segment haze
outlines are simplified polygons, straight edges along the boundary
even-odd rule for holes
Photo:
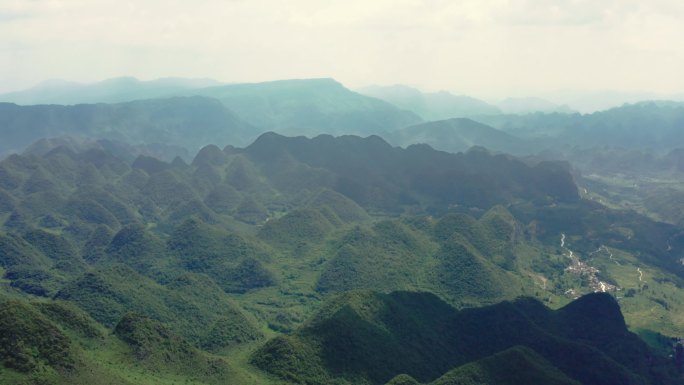
[[[312,1],[224,0],[123,2],[110,0],[37,0],[31,1],[11,0],[0,3],[0,92],[30,87],[43,80],[55,78],[86,82],[124,75],[147,79],[169,76],[213,78],[230,83],[292,78],[333,77],[351,88],[372,84],[409,84],[427,90],[446,90],[490,99],[531,95],[569,95],[576,91],[649,92],[660,96],[681,93],[684,88],[684,44],[684,3],[677,0],[590,0],[494,0],[434,1],[386,0]]]

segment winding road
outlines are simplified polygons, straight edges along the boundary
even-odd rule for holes
[[[573,251],[565,247],[565,239],[566,237],[564,233],[561,233],[561,242],[560,247],[563,248],[569,252],[569,253],[568,257],[572,259],[574,255],[573,256]]]
[[[614,259],[613,258],[613,253],[609,251],[610,250],[606,248],[606,250],[610,253],[609,258],[610,260],[614,262],[615,262],[619,267],[620,263]]]

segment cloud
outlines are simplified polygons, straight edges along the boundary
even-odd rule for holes
[[[31,17],[31,15],[27,13],[13,12],[4,12],[0,11],[0,23],[13,21],[27,18]]]
[[[1,87],[23,87],[50,77],[86,81],[121,75],[132,75],[144,78],[167,76],[215,77],[227,81],[254,81],[291,77],[332,76],[353,87],[370,83],[417,83],[428,89],[449,89],[463,93],[494,95],[535,92],[558,88],[647,89],[672,90],[684,88],[684,81],[676,68],[684,66],[684,47],[678,43],[684,34],[684,3],[678,0],[463,0],[293,0],[289,1],[261,0],[199,0],[192,2],[176,0],[117,1],[111,0],[5,0],[0,6],[0,15],[11,15],[0,26],[0,69]]]

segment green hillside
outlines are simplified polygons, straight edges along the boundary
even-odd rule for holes
[[[61,136],[77,136],[82,138],[118,140],[134,145],[148,145],[154,147],[158,156],[173,149],[174,155],[193,153],[203,146],[212,143],[220,145],[245,145],[265,131],[278,131],[285,134],[314,136],[322,133],[367,135],[384,133],[419,123],[423,120],[414,113],[381,100],[355,93],[332,79],[297,79],[258,83],[226,84],[200,79],[161,79],[143,82],[133,78],[116,78],[93,84],[48,84],[24,91],[0,95],[0,131],[5,139],[0,146],[0,155],[21,152],[36,140]],[[164,147],[169,147],[164,151],[157,151]]]
[[[427,144],[438,150],[452,152],[463,152],[474,146],[481,146],[493,151],[527,155],[537,149],[530,143],[506,132],[502,131],[466,118],[453,118],[453,119],[434,121],[404,128],[387,135],[388,140],[394,144],[404,146],[422,143]]]
[[[437,381],[513,381],[512,366],[525,368],[523,379],[553,383],[673,384],[672,337],[683,335],[684,299],[678,226],[583,199],[568,165],[560,162],[531,163],[478,148],[454,155],[423,146],[393,147],[379,137],[329,136],[288,138],[269,132],[246,148],[205,146],[190,163],[179,159],[169,162],[108,141],[87,144],[61,140],[42,142],[29,152],[0,160],[0,299],[8,314],[0,332],[17,342],[4,352],[0,383],[139,383],[342,384],[429,383]],[[53,344],[69,362],[54,360]],[[628,330],[645,337],[653,350]]]
[[[358,134],[365,135],[389,131],[420,122],[421,118],[417,115],[406,110],[402,110],[389,103],[351,91],[332,79],[295,79],[256,83],[223,85],[192,91],[192,93],[219,99],[227,108],[237,112],[242,119],[265,130],[271,130],[293,135],[315,135],[323,133],[336,134]]]
[[[450,371],[430,384],[437,385],[476,385],[537,384],[560,385],[576,385],[580,382],[571,379],[531,349],[521,346],[517,346]]]
[[[457,311],[431,294],[399,292],[384,295],[368,292],[351,292],[335,298],[292,336],[276,337],[253,354],[252,363],[286,380],[308,384],[342,383],[367,384],[384,384],[402,372],[420,381],[447,384],[459,379],[469,381],[502,378],[515,381],[518,368],[531,368],[519,377],[542,378],[559,383],[608,384],[667,383],[668,369],[665,358],[654,362],[649,349],[637,336],[628,332],[616,301],[607,294],[588,295],[565,308],[552,312],[537,301],[526,299],[476,309]],[[602,327],[594,327],[588,313],[577,309],[585,306],[603,309]],[[445,374],[448,370],[474,360],[481,360],[456,369]],[[546,359],[537,360],[538,353]],[[497,363],[505,360],[507,367]]]
[[[0,155],[22,150],[33,142],[44,137],[67,136],[76,136],[99,139],[103,138],[124,141],[134,144],[156,144],[173,145],[188,148],[193,152],[205,145],[212,143],[226,144],[231,143],[245,144],[261,132],[238,118],[228,109],[217,100],[205,97],[193,96],[133,101],[114,104],[81,104],[72,106],[52,105],[38,105],[22,106],[6,103],[0,103],[0,121],[3,136],[8,139],[0,146]]]
[[[568,377],[562,372],[556,368],[533,350],[524,346],[516,346],[496,354],[461,366],[448,372],[429,384],[434,385],[500,385],[539,384],[576,385],[581,383]],[[385,385],[421,385],[418,381],[405,374],[400,374]]]
[[[129,346],[135,358],[140,364],[148,369],[157,370],[161,369],[176,374],[191,377],[206,379],[207,383],[221,383],[230,371],[228,365],[222,360],[218,358],[211,358],[201,353],[182,338],[176,335],[159,322],[134,313],[128,313],[119,321],[113,331],[115,335]]]
[[[625,105],[591,114],[539,113],[520,115],[494,115],[473,117],[473,119],[521,138],[548,138],[547,144],[558,148],[567,145],[585,148],[609,147],[647,150],[661,152],[684,147],[682,132],[682,117],[684,113],[684,106],[680,103],[651,101]]]

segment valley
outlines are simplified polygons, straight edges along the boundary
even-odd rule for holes
[[[0,385],[684,385],[684,75],[684,1],[476,0],[444,1],[158,1],[0,1]]]
[[[3,315],[0,383],[192,384],[453,384],[484,378],[503,384],[529,381],[556,384],[676,384],[682,379],[671,356],[674,343],[684,335],[684,232],[674,210],[650,204],[634,184],[658,191],[678,185],[674,150],[633,172],[640,182],[610,172],[612,166],[587,157],[587,150],[567,150],[549,138],[539,140],[519,134],[515,125],[504,131],[464,118],[419,124],[420,116],[352,93],[333,81],[313,80],[208,88],[217,99],[191,96],[73,106],[4,106],[4,135],[20,139],[2,150],[14,152],[0,161],[0,311]],[[316,99],[321,117],[291,136],[292,124],[305,124],[311,111],[295,114],[291,103],[307,104]],[[264,102],[249,109],[239,105],[248,94]],[[347,110],[336,108],[315,95],[344,100]],[[268,103],[285,106],[258,120]],[[349,118],[357,129],[336,137]],[[668,174],[657,171],[664,161],[673,165]],[[328,127],[319,122],[346,116]],[[536,151],[547,144],[556,155]],[[28,119],[44,129],[32,132]]]

